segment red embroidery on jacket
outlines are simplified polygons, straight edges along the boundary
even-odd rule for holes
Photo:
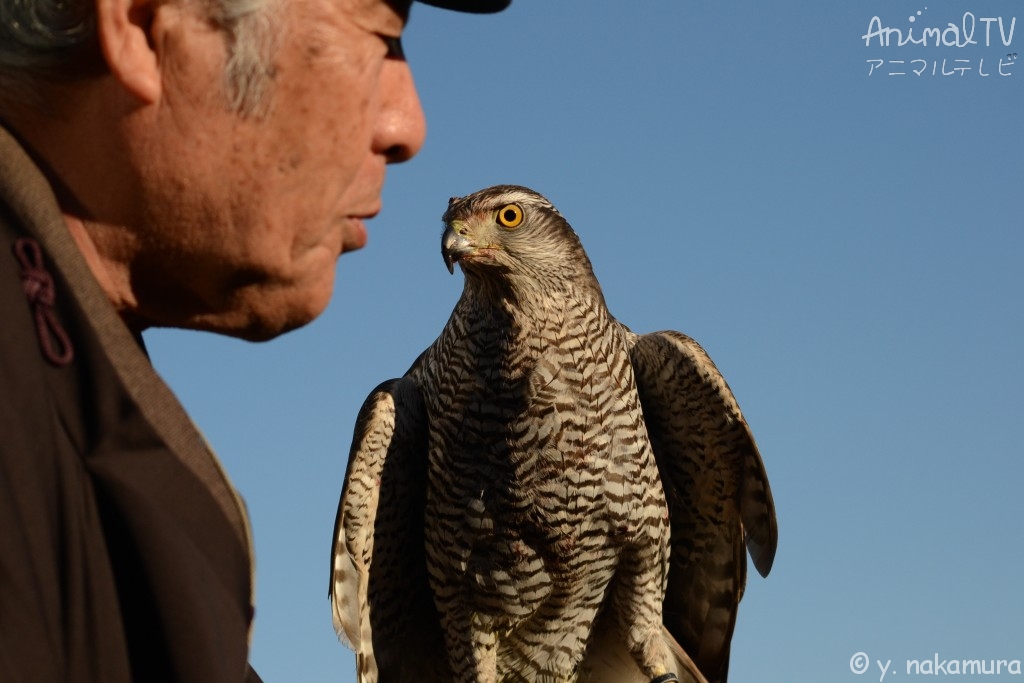
[[[56,314],[55,308],[56,292],[52,276],[45,268],[42,249],[37,241],[31,238],[24,237],[16,240],[12,249],[21,266],[21,275],[23,290],[32,308],[38,337],[44,357],[54,365],[65,366],[73,360],[74,354],[72,343]]]

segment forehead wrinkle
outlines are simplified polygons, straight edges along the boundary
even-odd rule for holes
[[[388,49],[381,37],[396,38],[401,37],[409,10],[401,7],[402,3],[394,3],[380,0],[300,0],[293,3],[300,16],[304,14],[309,21],[303,23],[311,26],[304,37],[304,49],[309,59],[325,63],[352,64],[358,68],[363,64],[373,61],[378,51],[382,54]],[[373,47],[368,50],[361,46],[364,40]]]
[[[354,6],[352,12],[362,27],[369,31],[392,37],[399,37],[408,21],[412,2],[403,0],[349,0]]]

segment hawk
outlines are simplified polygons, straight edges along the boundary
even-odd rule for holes
[[[369,395],[358,416],[335,527],[330,590],[335,629],[356,652],[359,683],[633,682],[725,682],[732,634],[746,578],[746,547],[759,573],[767,576],[776,552],[777,528],[773,502],[762,459],[730,388],[705,351],[690,337],[671,330],[638,336],[612,316],[576,233],[548,200],[528,188],[504,184],[451,200],[443,217],[442,254],[450,272],[460,264],[465,280],[463,293],[441,334],[401,378],[385,381]]]

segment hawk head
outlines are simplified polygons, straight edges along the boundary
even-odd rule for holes
[[[459,262],[468,280],[503,281],[507,285],[538,285],[568,279],[593,280],[593,275],[590,263],[575,232],[552,204],[539,193],[521,186],[501,185],[485,189],[464,197],[452,197],[442,218],[444,226],[441,242],[442,256],[450,272],[454,272],[454,264]]]

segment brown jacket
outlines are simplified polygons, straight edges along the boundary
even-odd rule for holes
[[[211,683],[258,680],[246,664],[251,620],[251,543],[245,509],[217,460],[100,289],[68,233],[48,183],[17,142],[0,127],[0,680],[6,683],[180,681]]]

